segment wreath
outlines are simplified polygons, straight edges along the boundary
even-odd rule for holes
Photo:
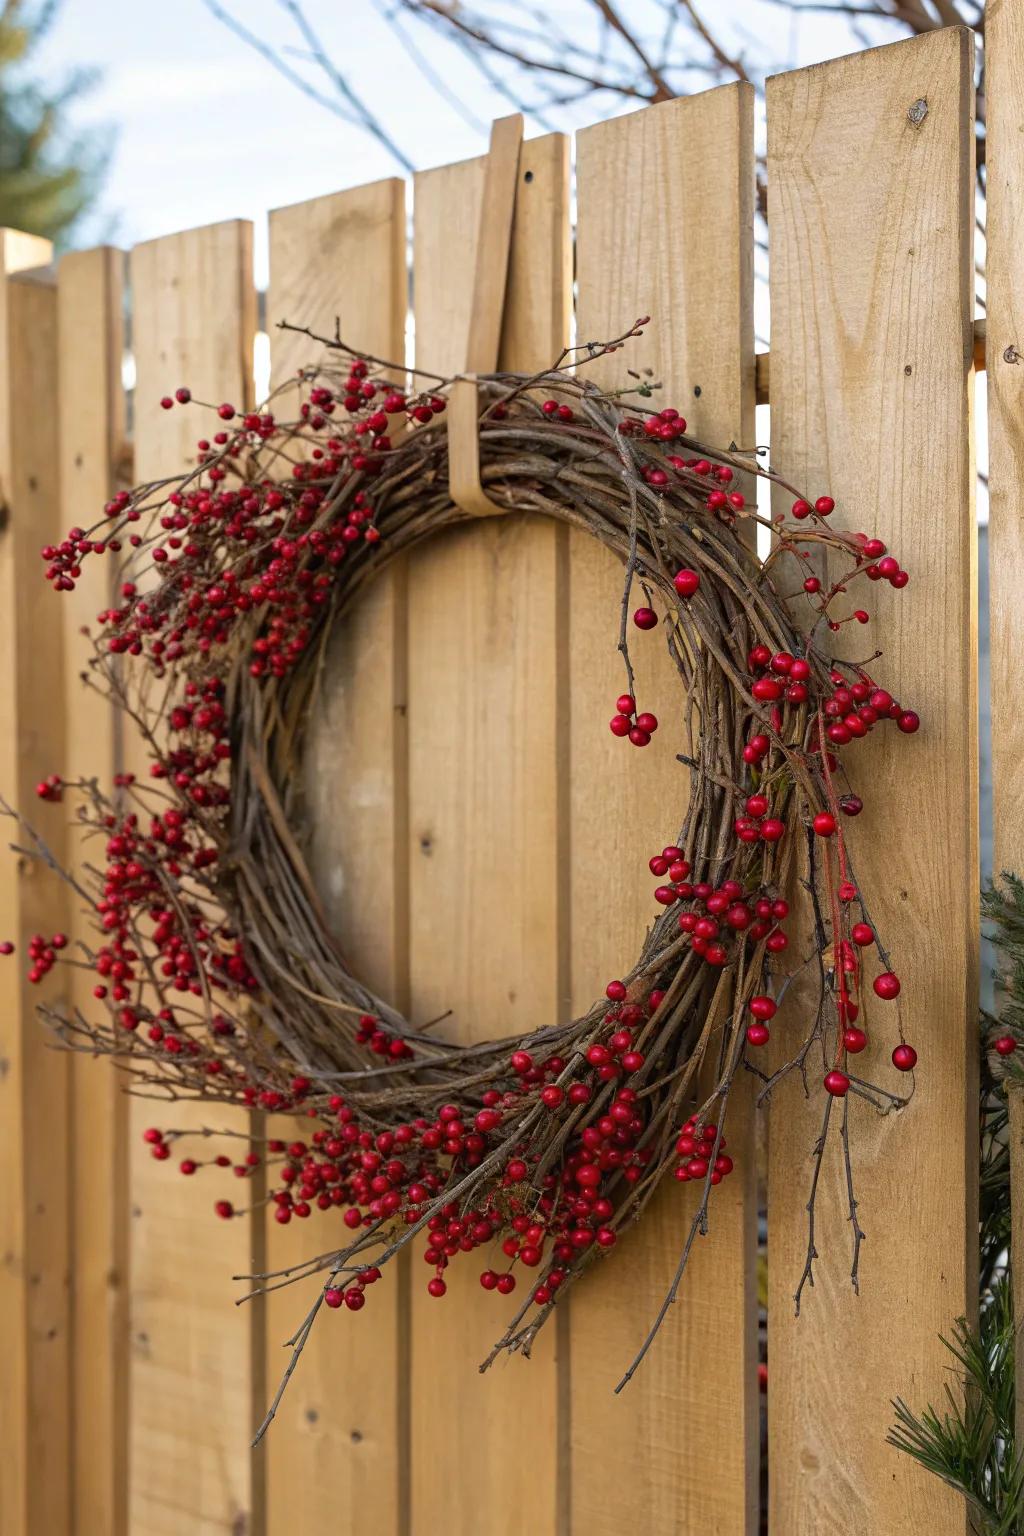
[[[292,1367],[321,1306],[361,1310],[388,1260],[422,1235],[432,1297],[446,1294],[445,1269],[463,1254],[484,1253],[480,1284],[516,1301],[493,1352],[528,1348],[568,1287],[638,1219],[666,1175],[699,1189],[675,1280],[626,1381],[653,1340],[731,1161],[724,1133],[737,1074],[756,1074],[762,1102],[786,1073],[821,1065],[823,1115],[814,1178],[837,1103],[845,1142],[850,1093],[884,1111],[907,1101],[854,1070],[867,1047],[866,1002],[895,1000],[901,989],[854,874],[846,828],[863,804],[845,780],[844,751],[884,724],[911,735],[919,721],[858,664],[832,657],[833,636],[868,617],[847,595],[855,580],[904,586],[909,578],[879,539],[835,528],[832,498],[793,496],[790,516],[763,519],[740,486],[756,474],[784,483],[750,451],[710,449],[692,438],[677,410],[645,408],[651,385],[637,373],[616,393],[597,389],[580,364],[618,350],[645,322],[622,338],[564,354],[552,369],[530,377],[501,373],[480,380],[479,467],[484,492],[501,509],[551,516],[596,538],[623,562],[623,599],[608,636],[621,655],[624,691],[608,708],[623,750],[679,751],[685,816],[665,806],[667,842],[651,856],[652,920],[640,953],[583,1016],[515,1038],[458,1047],[409,1022],[350,972],[307,869],[299,761],[331,631],[388,562],[467,516],[451,499],[445,381],[350,352],[339,339],[313,337],[325,353],[255,412],[213,405],[218,424],[187,473],[115,495],[99,524],[42,551],[53,587],[70,591],[87,557],[121,559],[120,601],[100,614],[89,679],[135,722],[151,757],[149,781],[122,773],[112,790],[52,775],[37,790],[48,801],[76,790],[80,822],[105,840],[103,867],[68,874],[95,917],[99,938],[77,958],[93,969],[104,1021],[45,1010],[65,1043],[116,1059],[145,1092],[302,1115],[315,1127],[303,1140],[255,1144],[246,1166],[268,1163],[272,1214],[283,1224],[322,1211],[342,1235],[289,1279],[324,1275],[312,1309],[293,1340]],[[668,729],[643,707],[643,649],[660,641],[679,674],[679,708]],[[789,1011],[785,1061],[769,1074],[758,1063],[795,970],[815,979]],[[29,976],[38,981],[63,955],[65,936],[35,936]],[[805,891],[810,918],[794,962],[786,922],[793,888]],[[917,1061],[895,1011],[893,1064],[906,1073]],[[185,1133],[152,1128],[144,1136],[162,1161]],[[861,1237],[850,1184],[854,1284]],[[178,1163],[186,1175],[204,1166],[198,1153]],[[241,1213],[223,1198],[215,1208],[226,1221]],[[184,387],[164,407],[188,406]]]

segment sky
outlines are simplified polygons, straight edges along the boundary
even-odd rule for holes
[[[250,217],[255,223],[258,282],[266,277],[265,213],[269,209],[396,173],[396,163],[383,147],[276,76],[271,65],[230,32],[199,0],[66,0],[55,25],[34,58],[35,71],[52,81],[69,69],[94,66],[101,72],[93,92],[73,109],[76,124],[107,124],[116,134],[108,178],[98,208],[80,233],[79,244],[108,238],[125,245],[183,228],[231,217]],[[489,120],[509,109],[459,50],[422,25],[406,22],[407,47],[371,0],[305,0],[306,9],[333,55],[419,169],[468,157],[484,150]],[[705,14],[729,28],[737,46],[757,55],[767,46],[799,64],[851,49],[849,33],[832,19],[805,18],[793,29],[769,0],[705,0]],[[223,0],[223,4],[303,70],[298,37],[280,0]],[[620,101],[584,102],[563,111],[554,127],[573,128],[628,107]],[[587,12],[577,0],[547,0],[544,11],[573,31]],[[418,52],[427,70],[442,78],[461,104],[461,111],[433,87],[413,55]],[[651,0],[630,0],[629,15],[638,15]],[[536,122],[527,131],[545,131]]]

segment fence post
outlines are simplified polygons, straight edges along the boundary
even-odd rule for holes
[[[1024,13],[1019,6],[990,1],[986,9],[985,74],[986,100],[986,281],[989,468],[989,556],[992,765],[994,806],[994,871],[1024,875],[1024,718],[1020,706],[1020,675],[1024,644],[1024,611],[1020,596],[1024,573],[1024,273],[1020,258],[1020,232],[1024,225],[1024,103],[1019,86],[1024,73]],[[1024,1451],[1024,1186],[1024,1089],[1009,1092],[1012,1196],[1012,1268],[1017,1342],[1016,1450]]]
[[[65,887],[35,859],[5,851],[0,863],[0,940],[15,943],[16,955],[0,962],[0,1350],[4,1379],[0,1397],[0,1441],[5,1469],[0,1480],[0,1527],[7,1536],[67,1536],[70,1530],[69,1287],[68,1134],[69,1066],[67,1055],[54,1049],[35,1013],[40,1001],[58,1005],[65,1000],[65,972],[60,968],[38,988],[27,981],[27,945],[32,934],[66,932],[69,907]],[[62,857],[67,807],[40,802],[33,788],[48,772],[64,772],[63,664],[58,599],[44,583],[39,548],[60,536],[57,467],[57,315],[48,241],[0,230],[0,795],[30,818],[57,858]],[[28,847],[31,839],[12,821],[3,821],[3,841]]]
[[[861,1099],[848,1100],[858,1220],[869,1236],[861,1257],[859,1298],[850,1287],[850,1224],[839,1141],[828,1142],[816,1212],[817,1281],[794,1318],[793,1295],[808,1249],[809,1154],[822,1124],[820,1080],[808,1101],[793,1074],[774,1095],[769,1138],[769,1470],[773,1529],[795,1536],[823,1531],[963,1533],[966,1513],[960,1497],[884,1442],[897,1393],[917,1406],[941,1402],[950,1362],[938,1335],[971,1309],[977,1286],[977,815],[976,544],[971,437],[974,183],[973,51],[968,29],[947,29],[775,78],[768,84],[772,455],[789,479],[813,496],[828,490],[846,527],[880,535],[911,574],[906,592],[865,592],[873,621],[846,641],[851,659],[884,652],[876,675],[922,714],[922,732],[909,740],[875,736],[847,755],[853,789],[864,786],[865,809],[852,840],[857,876],[904,983],[898,1007],[907,1038],[921,1053],[914,1098],[901,1113],[882,1116]],[[895,1010],[865,989],[869,1046],[862,1075],[898,1092],[909,1085],[887,1062],[897,1036]],[[797,983],[779,1016],[779,1066],[803,1031]]]

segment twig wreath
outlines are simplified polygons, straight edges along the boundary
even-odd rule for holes
[[[345,1233],[303,1266],[252,1278],[256,1293],[321,1274],[315,1302],[294,1337],[289,1376],[321,1306],[359,1310],[388,1260],[422,1233],[432,1297],[445,1295],[445,1269],[461,1254],[484,1250],[483,1288],[522,1299],[491,1352],[528,1349],[565,1290],[638,1219],[666,1174],[699,1189],[674,1281],[624,1384],[644,1356],[676,1294],[695,1236],[706,1231],[713,1189],[733,1169],[724,1134],[732,1085],[742,1070],[760,1078],[762,1102],[783,1076],[821,1058],[823,1121],[812,1155],[811,1234],[796,1301],[812,1272],[814,1192],[837,1100],[847,1169],[856,1285],[860,1241],[848,1138],[849,1093],[885,1111],[907,1101],[853,1072],[867,1045],[865,1004],[901,991],[854,875],[843,824],[862,809],[839,762],[844,749],[886,722],[911,735],[919,722],[857,664],[830,657],[830,636],[868,616],[846,596],[854,578],[905,586],[908,577],[878,539],[833,528],[831,497],[794,498],[790,517],[775,517],[767,554],[755,550],[756,514],[736,476],[767,474],[750,452],[712,450],[689,437],[678,411],[644,412],[645,381],[602,393],[578,366],[640,334],[641,320],[622,339],[564,354],[553,369],[531,377],[499,374],[482,381],[479,451],[482,485],[499,507],[553,517],[589,533],[624,563],[622,608],[611,624],[626,683],[610,722],[624,749],[669,750],[643,700],[630,644],[666,644],[680,680],[674,731],[685,733],[689,804],[681,827],[651,859],[653,919],[640,954],[582,1017],[516,1038],[458,1047],[407,1021],[349,972],[305,864],[299,760],[331,630],[388,561],[465,517],[450,495],[444,381],[369,359],[323,337],[325,364],[305,370],[257,413],[215,406],[220,425],[189,472],[115,496],[100,524],[43,551],[55,588],[71,590],[88,555],[122,557],[120,603],[101,614],[90,678],[137,726],[152,758],[149,783],[123,773],[109,797],[95,782],[48,778],[37,791],[48,801],[77,790],[81,824],[104,841],[103,865],[66,873],[101,934],[75,961],[93,969],[106,1023],[48,1010],[49,1021],[71,1046],[117,1057],[139,1092],[298,1114],[315,1128],[300,1140],[254,1143],[236,1172],[267,1164],[273,1215],[283,1224],[321,1211]],[[784,1065],[767,1075],[757,1063],[782,997],[795,973],[804,976]],[[786,893],[797,880],[808,896],[805,953],[787,967]],[[66,936],[36,936],[29,948],[33,981],[66,956]],[[147,1130],[153,1156],[164,1161],[187,1132]],[[896,1012],[894,1066],[910,1072],[917,1055],[903,1039]],[[287,394],[299,401],[291,420],[278,419]],[[178,1162],[186,1176],[203,1166],[198,1154]],[[864,957],[873,949],[879,962],[869,985]],[[33,852],[57,866],[37,837]],[[221,1198],[219,1216],[241,1214]]]

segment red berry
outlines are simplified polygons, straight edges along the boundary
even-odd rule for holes
[[[755,1022],[747,1026],[746,1033],[746,1038],[749,1044],[754,1047],[760,1047],[767,1043],[770,1037],[770,1032],[767,1024]]]
[[[846,1095],[850,1085],[850,1081],[846,1074],[835,1068],[824,1077],[824,1086],[827,1092],[836,1097],[842,1097]]]
[[[869,946],[874,940],[874,931],[868,923],[858,922],[853,925],[851,931],[851,937],[854,943],[861,947]]]
[[[1017,1047],[1017,1043],[1015,1037],[1007,1035],[998,1038],[994,1043],[994,1048],[999,1055],[1005,1057],[1014,1053]]]
[[[763,840],[771,842],[777,842],[782,838],[785,832],[785,824],[778,818],[766,818],[762,823],[760,829],[760,835]]]
[[[827,837],[834,835],[837,825],[834,817],[829,812],[820,812],[813,817],[813,829],[818,836]]]
[[[324,1293],[324,1300],[326,1305],[331,1308],[336,1309],[342,1306],[344,1298],[343,1292],[338,1287],[328,1287]]]
[[[649,607],[643,606],[634,611],[633,618],[634,625],[639,629],[645,631],[655,628],[658,622],[656,613]]]
[[[916,733],[920,725],[919,717],[915,711],[907,710],[900,713],[897,719],[897,727],[903,734],[911,734]]]
[[[754,682],[751,688],[752,696],[759,701],[766,702],[776,701],[782,697],[783,688],[781,684],[772,677],[761,677]]]
[[[911,1046],[903,1042],[892,1051],[892,1060],[895,1067],[901,1071],[911,1071],[917,1063],[917,1051]]]
[[[857,1054],[865,1048],[867,1043],[867,1037],[864,1031],[857,1027],[851,1025],[844,1030],[843,1041],[845,1049],[852,1054]]]
[[[893,1000],[900,994],[901,985],[897,976],[891,972],[885,972],[875,978],[873,984],[873,990],[878,997],[884,1000]]]
[[[635,699],[629,695],[620,695],[616,702],[616,710],[621,714],[631,717],[635,710]]]
[[[793,517],[799,520],[803,520],[809,516],[812,510],[809,502],[802,498],[798,498],[792,505],[791,511]]]
[[[556,1109],[564,1100],[564,1091],[559,1084],[550,1084],[541,1091],[541,1100],[548,1109]]]
[[[756,995],[750,998],[748,1006],[755,1019],[762,1021],[771,1020],[777,1012],[777,1005],[773,999],[766,995]]]
[[[617,1002],[624,1001],[627,995],[627,989],[624,983],[620,980],[615,979],[609,982],[606,987],[606,996],[611,1000]]]
[[[428,1282],[427,1289],[430,1296],[436,1298],[443,1297],[446,1293],[447,1287],[443,1279],[439,1277],[434,1277]],[[346,1295],[346,1300],[348,1303],[348,1295]]]
[[[638,725],[634,725],[629,731],[628,735],[631,743],[637,747],[644,747],[649,744],[651,740],[651,733]]]
[[[696,592],[700,584],[700,575],[695,571],[688,568],[682,568],[676,575],[674,579],[674,587],[681,597],[689,598]]]
[[[629,735],[631,727],[630,720],[625,714],[619,713],[612,717],[610,724],[610,731],[617,737],[621,738]]]
[[[828,516],[834,510],[835,504],[834,500],[829,496],[822,496],[816,499],[814,506],[815,512],[820,516]]]

